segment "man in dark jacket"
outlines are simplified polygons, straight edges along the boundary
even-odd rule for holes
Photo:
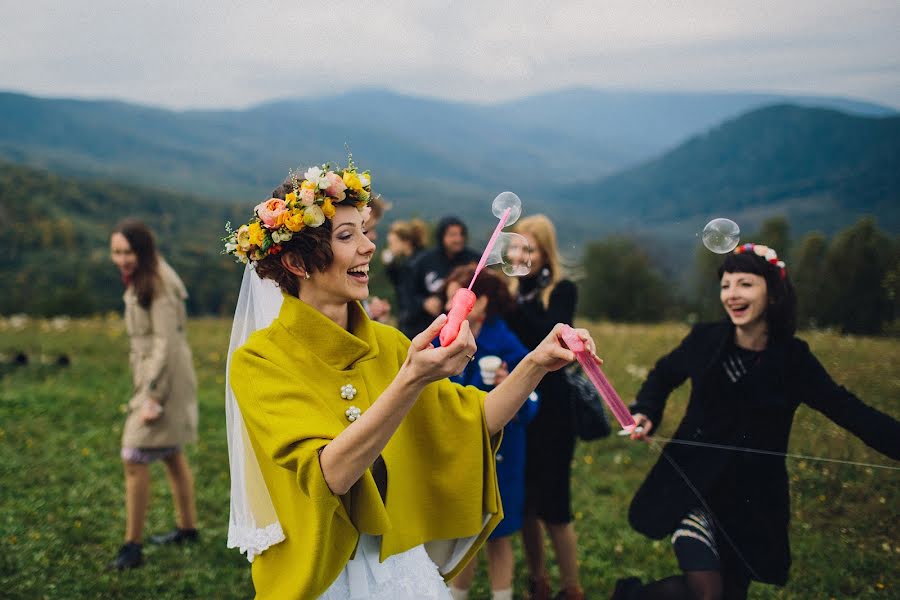
[[[452,216],[441,218],[436,230],[436,246],[423,252],[416,258],[411,266],[412,275],[403,285],[411,310],[407,315],[402,316],[399,325],[404,334],[411,338],[422,331],[440,314],[445,311],[445,301],[441,294],[446,277],[453,268],[464,264],[477,263],[480,257],[472,250],[466,247],[467,237],[467,228],[461,220]]]

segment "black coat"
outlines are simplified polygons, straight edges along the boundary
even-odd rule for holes
[[[646,414],[657,428],[670,392],[690,377],[692,386],[687,412],[672,438],[785,453],[795,411],[801,402],[814,408],[873,448],[895,460],[900,459],[900,422],[864,404],[848,390],[834,382],[803,341],[795,338],[779,343],[770,343],[744,377],[733,384],[722,367],[723,356],[733,347],[734,327],[729,321],[697,325],[675,350],[658,361],[639,392],[631,412]],[[755,580],[782,585],[787,581],[790,562],[788,527],[790,516],[788,481],[784,456],[778,456],[669,444],[662,451],[677,465],[703,498]],[[661,456],[633,498],[628,517],[634,529],[654,539],[671,534],[690,509],[702,506],[697,497],[665,457]]]
[[[520,294],[515,311],[505,319],[512,330],[528,349],[535,349],[558,323],[573,324],[577,300],[577,289],[574,283],[568,280],[560,280],[551,292],[547,308],[544,308],[540,295],[543,288],[538,288],[536,278],[520,278]],[[545,374],[537,389],[541,397],[548,399],[541,403],[537,417],[529,427],[535,430],[541,422],[548,419],[558,422],[558,426],[570,430],[574,436],[574,428],[571,422],[571,410],[568,400],[570,390],[566,382],[563,371],[559,370]]]
[[[423,307],[424,301],[430,296],[440,294],[444,287],[446,278],[455,267],[479,262],[480,256],[467,247],[452,257],[448,257],[440,245],[421,252],[410,262],[410,270],[398,293],[403,295],[409,306],[400,328],[410,339],[422,331],[433,322],[435,317],[428,314]]]

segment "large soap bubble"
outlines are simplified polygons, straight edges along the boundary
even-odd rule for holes
[[[492,265],[500,264],[503,272],[510,276],[524,276],[530,272],[531,262],[531,253],[526,237],[515,233],[501,232],[498,237],[494,246],[489,253],[485,265]]]
[[[732,251],[736,247],[740,240],[740,230],[737,224],[732,220],[725,218],[716,218],[707,223],[702,232],[702,241],[706,248],[715,253],[720,254],[724,254]]]

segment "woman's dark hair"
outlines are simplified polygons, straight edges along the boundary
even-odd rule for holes
[[[507,316],[514,310],[515,306],[511,294],[505,281],[493,271],[487,269],[480,272],[472,288],[472,292],[478,297],[488,296],[487,319],[498,315],[502,317]],[[467,287],[475,272],[475,265],[462,265],[452,269],[445,282],[455,282],[463,287]]]
[[[331,246],[332,223],[330,219],[325,219],[324,223],[317,227],[306,227],[294,234],[291,240],[282,243],[282,251],[275,255],[268,255],[256,263],[256,271],[260,278],[273,280],[282,290],[295,297],[299,295],[300,278],[282,265],[282,256],[288,255],[309,272],[315,271],[324,272],[333,261],[333,254]],[[284,199],[286,194],[293,191],[293,184],[291,180],[287,180],[272,192],[271,198]]]
[[[771,264],[761,257],[752,252],[746,252],[739,254],[732,253],[727,255],[718,270],[719,280],[725,272],[732,273],[752,273],[765,278],[767,286],[768,304],[765,312],[770,339],[777,340],[788,339],[794,335],[796,328],[797,298],[792,284],[786,272],[783,277],[781,268]]]
[[[140,306],[145,309],[149,308],[155,293],[158,276],[158,256],[153,234],[147,226],[135,219],[125,219],[115,226],[112,233],[118,233],[124,236],[137,259],[137,265],[131,276],[131,283],[137,296]]]

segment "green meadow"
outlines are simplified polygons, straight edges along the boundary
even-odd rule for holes
[[[98,598],[247,598],[253,596],[247,560],[225,546],[229,501],[229,484],[223,403],[224,374],[230,319],[192,319],[189,333],[199,380],[200,442],[187,450],[195,474],[202,541],[192,546],[172,548],[145,546],[145,567],[125,573],[104,570],[121,543],[124,526],[123,475],[118,456],[124,409],[130,386],[127,362],[127,340],[120,317],[114,316],[83,320],[0,320],[0,591],[2,598],[53,599]],[[792,458],[787,460],[792,483],[792,578],[786,589],[754,584],[751,598],[884,598],[900,596],[900,514],[900,471]],[[607,598],[618,577],[659,578],[678,571],[667,540],[651,541],[629,529],[626,519],[629,500],[658,454],[651,446],[614,437],[580,445],[575,456],[573,488],[583,581],[590,598]],[[869,404],[900,417],[900,342],[896,339],[851,337],[825,332],[802,333],[830,374]],[[687,333],[686,325],[645,325],[590,324],[606,361],[605,371],[627,403],[633,397],[648,369]],[[899,467],[813,411],[802,406],[796,417],[790,451],[797,454]],[[145,534],[169,530],[174,525],[171,501],[162,466],[153,465],[153,497]],[[669,436],[678,422],[687,398],[687,384],[673,394],[660,435]],[[489,598],[483,562],[472,598]],[[519,548],[516,590],[520,595],[526,578]],[[13,365],[19,351],[30,357],[27,366]],[[61,353],[71,358],[69,367],[55,364]]]

